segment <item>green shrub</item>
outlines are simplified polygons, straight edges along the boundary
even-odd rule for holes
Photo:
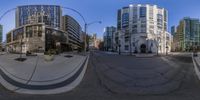
[[[44,52],[44,55],[55,55],[56,54],[56,50],[52,49],[48,49],[50,50]]]

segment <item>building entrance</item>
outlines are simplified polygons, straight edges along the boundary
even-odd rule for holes
[[[141,54],[142,53],[146,53],[146,45],[144,44],[143,43],[140,47]]]

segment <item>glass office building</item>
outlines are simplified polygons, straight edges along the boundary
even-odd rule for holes
[[[199,48],[200,42],[200,22],[198,18],[194,18],[186,17],[181,20],[180,21],[178,26],[177,27],[177,31],[175,35],[174,36],[176,40],[175,42],[174,40],[174,44],[176,48],[176,51],[192,51],[194,47],[194,46],[198,46],[198,50],[200,47]]]
[[[115,35],[114,35],[116,32],[116,27],[112,26],[108,27],[107,26],[104,30],[104,38],[103,36],[104,44],[104,50],[108,51],[112,51],[116,48],[114,48],[114,43]]]
[[[47,25],[54,28],[58,28],[58,30],[61,26],[61,21],[62,13],[61,8],[60,6],[52,5],[27,5],[23,6],[18,6],[16,12],[16,27],[18,27],[28,24],[45,23],[45,25]]]

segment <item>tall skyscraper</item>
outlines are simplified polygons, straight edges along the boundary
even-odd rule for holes
[[[168,50],[166,50],[166,46],[168,45],[166,37],[171,35],[167,32],[168,22],[168,12],[166,9],[156,6],[158,5],[140,4],[133,4],[118,10],[117,19],[117,30],[119,34],[119,42],[118,44],[120,48],[119,49],[123,52],[137,52],[144,53],[151,52],[156,53],[157,51],[160,53],[164,53]]]
[[[104,30],[104,38],[103,36],[104,44],[104,49],[108,51],[110,51],[114,50],[113,45],[114,47],[114,42],[113,44],[114,39],[114,35],[116,31],[116,27],[112,26],[110,27],[106,27]]]

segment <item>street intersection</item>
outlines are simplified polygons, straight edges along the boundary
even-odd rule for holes
[[[192,61],[190,56],[178,55],[159,56],[143,58],[139,57],[123,55],[113,54],[109,54],[104,52],[98,51],[91,51],[89,59],[87,69],[83,78],[80,84],[70,91],[59,94],[53,95],[34,95],[14,93],[5,89],[1,85],[0,92],[0,97],[3,100],[21,100],[25,99],[34,100],[63,100],[67,99],[74,100],[89,100],[87,99],[94,100],[154,100],[199,100],[200,96],[199,97],[200,89],[200,83],[195,73]]]

